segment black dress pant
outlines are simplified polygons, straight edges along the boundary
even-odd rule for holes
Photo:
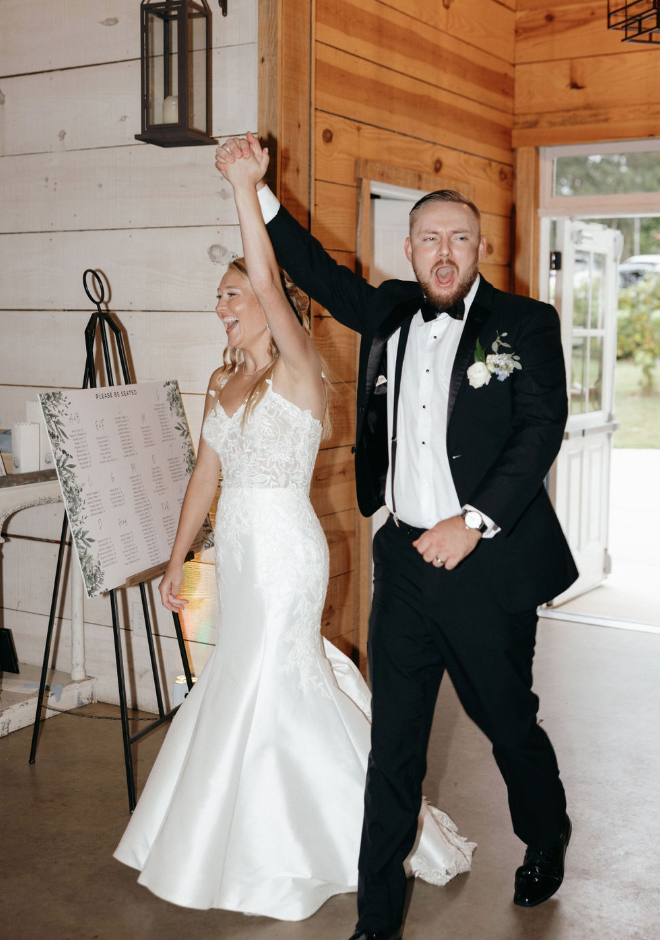
[[[369,758],[359,870],[358,905],[360,930],[384,931],[401,925],[407,886],[403,865],[415,842],[426,766],[426,751],[442,673],[447,670],[465,711],[492,742],[493,754],[506,784],[514,831],[525,844],[542,844],[556,840],[561,834],[567,806],[552,745],[537,721],[538,698],[532,691],[532,666],[537,618],[535,609],[511,615],[505,612],[490,592],[481,572],[476,550],[451,572],[425,562],[411,543],[417,534],[404,526],[396,527],[391,517],[374,539],[374,596],[370,622],[369,659],[373,691],[372,751]]]

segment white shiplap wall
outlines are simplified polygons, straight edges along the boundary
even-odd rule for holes
[[[46,389],[80,386],[84,369],[83,329],[91,311],[80,280],[88,266],[104,271],[112,292],[109,308],[124,329],[137,381],[176,378],[180,383],[193,435],[198,437],[205,386],[221,355],[225,336],[214,312],[215,290],[226,266],[210,261],[210,248],[216,258],[240,252],[240,239],[231,191],[214,168],[214,147],[158,148],[134,140],[140,129],[139,0],[0,0],[0,428],[24,419],[24,402]],[[58,505],[19,512],[5,527],[9,540],[1,547],[0,623],[12,629],[21,662],[41,662],[62,510]],[[213,2],[213,136],[227,137],[257,128],[257,0],[232,0],[226,19]],[[85,602],[87,673],[97,678],[96,697],[101,701],[117,702],[108,597]],[[194,666],[199,672],[211,649],[216,606],[212,567],[192,565],[188,575],[191,609],[185,625]],[[144,639],[124,631],[131,701],[145,708],[156,708]],[[170,614],[157,610],[158,649],[167,690],[181,669]],[[69,602],[65,596],[54,664],[63,670],[69,667]],[[127,591],[121,603],[127,627],[138,593]]]

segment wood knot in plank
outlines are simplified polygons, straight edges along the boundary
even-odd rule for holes
[[[434,163],[434,171],[437,175],[441,172],[443,165],[442,160],[440,159],[436,159]]]
[[[328,144],[332,142],[334,136],[332,130],[325,128],[322,133],[322,138],[324,143]]]

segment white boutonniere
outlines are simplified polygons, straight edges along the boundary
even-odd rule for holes
[[[380,385],[388,383],[387,382],[387,378],[383,375],[379,375],[375,384],[375,387],[379,387]]]
[[[479,388],[489,383],[493,374],[499,381],[503,381],[517,369],[522,369],[520,357],[513,352],[500,352],[504,348],[512,349],[509,343],[503,342],[508,333],[498,334],[491,347],[493,352],[487,355],[478,338],[476,345],[473,364],[468,368],[467,373],[469,384],[474,388]]]

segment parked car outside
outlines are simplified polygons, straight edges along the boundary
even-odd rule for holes
[[[660,254],[648,254],[631,256],[619,265],[619,284],[620,288],[627,287],[639,280],[649,273],[656,272],[660,275]]]

